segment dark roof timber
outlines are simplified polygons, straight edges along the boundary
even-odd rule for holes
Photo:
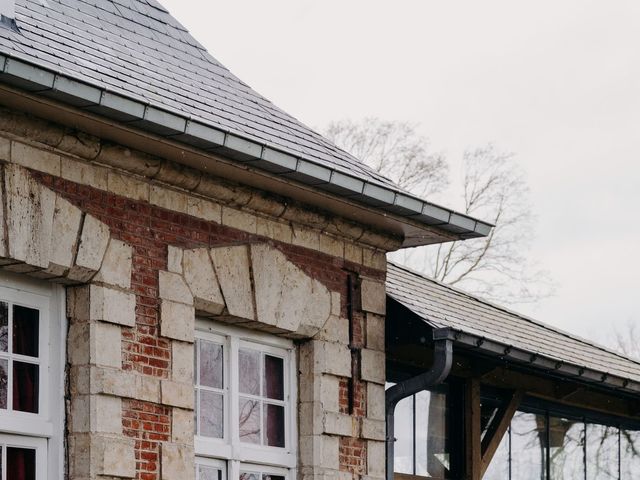
[[[596,344],[513,312],[436,281],[404,267],[389,263],[386,284],[388,296],[414,313],[433,329],[434,338],[449,338],[459,348],[471,353],[475,352],[511,363],[529,367],[539,371],[640,397],[640,363]]]
[[[17,0],[16,19],[20,32],[0,28],[0,81],[36,95],[49,98],[164,138],[201,150],[218,154],[277,176],[368,207],[384,215],[444,233],[441,241],[486,236],[492,225],[425,201],[403,190],[286,113],[248,87],[216,60],[155,0],[49,0],[45,3],[35,0]],[[434,242],[433,235],[423,236],[415,233],[405,240],[404,247]]]

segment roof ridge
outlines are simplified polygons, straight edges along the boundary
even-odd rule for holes
[[[404,265],[388,260],[388,264],[393,267],[401,269],[413,275],[435,284],[443,288],[465,296],[490,307],[521,319],[579,342],[589,345],[602,351],[616,356],[622,359],[634,362],[640,366],[640,360],[626,355],[613,349],[594,342],[580,336],[538,320],[532,318],[526,315],[497,304],[488,300],[455,287],[446,284],[430,277],[425,274]]]

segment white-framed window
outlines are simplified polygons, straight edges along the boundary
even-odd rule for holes
[[[63,459],[64,339],[66,335],[66,326],[62,317],[64,292],[62,287],[2,272],[0,279],[0,480],[45,480],[49,478],[60,478],[62,474]]]
[[[292,341],[275,336],[198,319],[196,325],[194,382],[196,409],[195,424],[196,480],[292,480],[296,464],[296,399],[295,350]]]

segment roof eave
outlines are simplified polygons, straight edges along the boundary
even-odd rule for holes
[[[433,334],[434,339],[450,339],[457,345],[469,350],[506,360],[517,364],[529,366],[539,370],[548,372],[577,381],[629,394],[636,397],[640,396],[640,382],[607,373],[583,366],[577,365],[542,355],[466,332],[449,327],[434,329]]]
[[[488,236],[493,225],[428,202],[414,196],[363,180],[349,173],[328,168],[308,159],[290,154],[270,145],[261,144],[237,134],[222,130],[210,124],[155,105],[62,75],[12,56],[0,55],[0,81],[39,96],[43,96],[73,107],[90,112],[141,130],[206,152],[218,154],[286,179],[301,183],[334,196],[364,205],[384,216],[394,217],[409,225],[401,248],[435,243],[431,232],[435,229],[445,232],[442,241],[459,240]],[[421,227],[429,231],[428,235],[421,235]]]

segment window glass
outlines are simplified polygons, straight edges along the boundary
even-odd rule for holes
[[[260,409],[260,402],[252,399],[240,397],[239,404],[239,420],[238,418],[240,440],[247,443],[257,444],[261,444],[261,423],[260,418],[261,414]]]
[[[549,455],[551,470],[551,478],[554,480],[583,480],[585,477],[585,425],[583,421],[556,417],[549,417]]]
[[[0,302],[0,352],[8,352],[8,329],[9,325],[8,320],[8,304],[5,302]]]
[[[587,430],[586,434],[587,442],[586,456],[587,476],[587,480],[594,480],[618,478],[618,440],[619,432],[617,427],[594,424],[587,424]]]
[[[415,474],[437,479],[444,479],[450,467],[450,461],[447,440],[447,412],[446,395],[442,393],[423,391],[415,395],[415,406],[416,428],[415,438],[416,448],[416,469]]]
[[[282,358],[277,357],[270,355],[265,355],[264,360],[265,364],[264,373],[264,390],[263,395],[269,399],[284,400],[284,362]]]
[[[489,466],[483,477],[483,480],[502,480],[509,479],[509,460],[510,438],[510,430],[503,437],[498,448],[495,453]]]
[[[521,480],[539,480],[545,478],[544,473],[546,469],[546,452],[545,450],[546,440],[545,416],[520,412],[516,412],[511,424],[511,478]]]
[[[0,409],[7,409],[8,405],[7,401],[8,391],[8,359],[0,359]]]
[[[197,469],[196,480],[223,480],[222,475],[222,469],[216,467],[204,465],[197,465]]]
[[[638,478],[638,472],[640,472],[640,431],[622,430],[620,432],[620,448],[621,470],[621,480],[634,480]]]
[[[11,447],[7,447],[6,451],[7,459],[7,480],[36,480],[36,453],[35,449]]]
[[[244,349],[240,349],[239,354],[239,389],[240,393],[255,395],[260,395],[261,388],[260,387],[260,361],[261,357],[260,352],[254,350]]]
[[[196,386],[195,390],[196,402],[196,433],[201,436],[211,438],[224,438],[224,414],[225,410],[224,403],[225,393],[224,376],[224,349],[222,344],[202,339],[198,339],[196,343],[196,359],[195,372]]]
[[[402,399],[396,406],[394,420],[394,433],[396,440],[394,448],[394,471],[397,473],[413,474],[413,396]]]
[[[283,406],[269,404],[265,404],[264,407],[263,417],[264,421],[263,430],[266,436],[265,444],[269,446],[281,447],[285,447],[285,410]]]
[[[12,347],[12,353],[33,357],[38,357],[39,327],[39,314],[38,310],[17,305],[14,305],[13,310]]]

